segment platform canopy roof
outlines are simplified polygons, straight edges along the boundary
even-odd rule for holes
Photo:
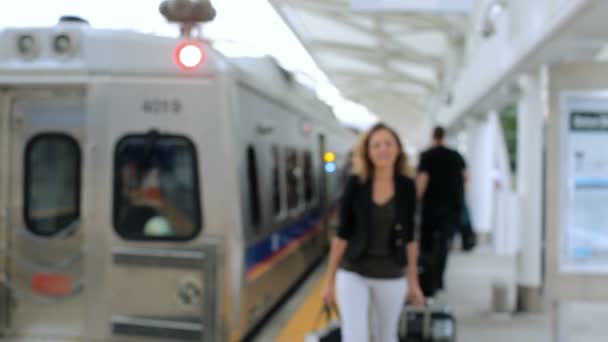
[[[444,84],[448,81],[455,50],[462,51],[465,37],[470,27],[469,13],[460,11],[442,11],[362,10],[353,6],[354,0],[269,0],[291,28],[318,65],[344,97],[364,105],[382,120],[396,126],[407,140],[420,141],[427,137],[432,119],[434,105],[446,95]]]

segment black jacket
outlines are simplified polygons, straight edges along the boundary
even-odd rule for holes
[[[340,222],[337,232],[337,236],[349,242],[344,257],[347,261],[354,261],[365,253],[367,247],[368,235],[371,223],[372,197],[372,180],[370,179],[363,184],[357,176],[351,176],[345,187],[341,202],[340,213]],[[387,248],[391,248],[391,253],[402,266],[407,265],[406,244],[414,240],[414,220],[416,201],[416,192],[413,180],[398,174],[395,178],[395,191],[396,211],[394,228],[391,235],[391,241],[387,241]]]

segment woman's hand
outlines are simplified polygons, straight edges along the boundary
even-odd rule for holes
[[[406,250],[408,258],[407,277],[408,284],[409,289],[407,298],[410,303],[415,306],[420,307],[425,305],[425,297],[421,289],[419,281],[418,272],[418,258],[419,260],[418,243],[414,241],[407,244]]]
[[[323,288],[322,293],[322,299],[324,304],[328,307],[332,307],[336,304],[335,295],[335,281],[331,280],[328,280]]]
[[[410,284],[408,295],[408,301],[413,305],[417,307],[421,307],[425,305],[425,297],[419,285],[420,284]]]

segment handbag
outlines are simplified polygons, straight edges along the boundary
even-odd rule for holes
[[[460,232],[462,241],[462,247],[463,251],[468,252],[473,250],[477,244],[477,236],[472,226],[468,209],[465,203],[463,207],[461,222]]]
[[[324,304],[314,326],[317,327],[322,317],[325,316],[325,320],[327,325],[324,328],[313,331],[306,335],[305,342],[341,342],[341,328],[339,320],[332,320],[331,318],[332,308],[329,306]],[[337,308],[334,308],[339,315]]]
[[[419,283],[422,291],[425,297],[430,297],[434,296],[436,289],[437,267],[437,258],[434,253],[430,252],[420,252],[418,260],[418,271]]]

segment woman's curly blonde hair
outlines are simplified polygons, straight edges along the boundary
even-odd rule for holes
[[[414,177],[414,170],[410,167],[407,155],[404,150],[400,139],[395,130],[383,123],[378,123],[365,133],[361,135],[352,156],[353,173],[358,176],[361,182],[367,181],[372,175],[374,167],[369,155],[369,142],[372,135],[380,130],[386,130],[392,134],[396,141],[399,149],[399,154],[395,163],[395,174],[400,174],[409,177]]]

